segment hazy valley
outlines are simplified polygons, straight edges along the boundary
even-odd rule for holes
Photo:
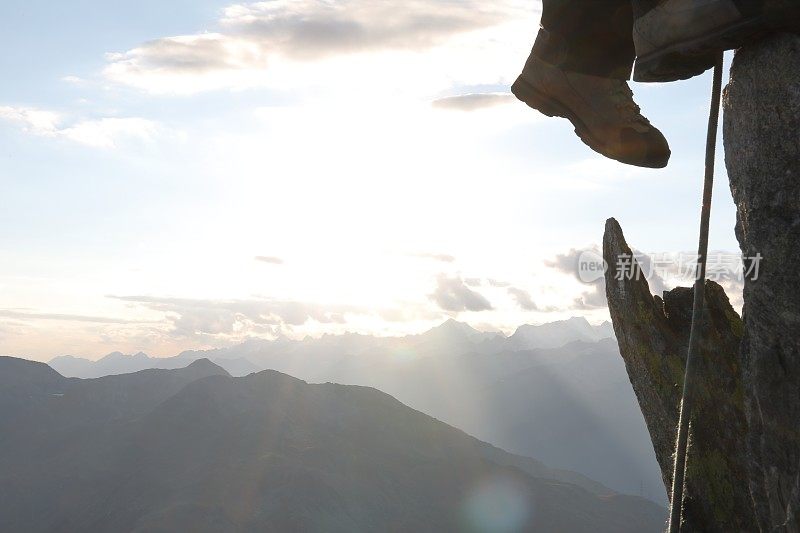
[[[424,334],[389,338],[357,335],[327,336],[318,339],[262,341],[254,340],[229,348],[197,352],[185,352],[173,358],[151,358],[142,353],[131,356],[114,353],[96,362],[70,357],[59,357],[49,363],[65,376],[92,377],[136,371],[147,368],[180,368],[199,358],[207,358],[237,377],[270,368],[313,383],[329,382],[371,386],[395,396],[399,401],[504,449],[541,460],[549,466],[577,471],[620,492],[644,496],[665,505],[666,494],[648,433],[617,348],[609,322],[593,327],[582,317],[538,326],[522,326],[511,336],[476,331],[468,325],[450,320]]]
[[[371,388],[330,384],[312,385],[272,370],[235,378],[208,360],[197,360],[184,369],[159,369],[94,379],[64,378],[44,364],[4,357],[0,361],[0,530],[6,531],[517,531],[658,532],[663,524],[664,509],[642,498],[621,495],[577,473],[550,469],[538,461],[507,453],[404,405],[388,395]]]

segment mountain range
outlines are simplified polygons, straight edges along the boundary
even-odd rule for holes
[[[474,350],[477,346],[481,352],[494,353],[505,350],[520,350],[558,347],[577,340],[591,342],[606,338],[613,338],[613,329],[609,321],[593,327],[585,318],[575,317],[571,319],[538,325],[522,325],[509,338],[498,332],[481,332],[464,323],[451,319],[423,334],[398,337],[381,337],[355,334],[333,335],[295,340],[283,337],[276,340],[252,339],[237,346],[217,350],[187,351],[173,358],[155,358],[141,352],[129,356],[115,351],[96,361],[69,355],[54,357],[48,364],[64,376],[88,378],[127,373],[150,368],[180,368],[188,360],[208,358],[229,371],[232,375],[241,376],[272,367],[263,365],[271,362],[274,357],[278,359],[274,364],[286,366],[289,359],[298,374],[307,375],[324,360],[325,366],[331,366],[330,361],[345,363],[361,358],[367,359],[367,364],[373,364],[377,355],[392,361],[438,356],[446,356]],[[326,370],[320,373],[327,375],[331,372]]]
[[[512,336],[480,331],[452,319],[424,333],[402,337],[379,337],[351,334],[294,340],[283,338],[272,341],[254,339],[232,347],[203,351],[190,351],[171,358],[151,358],[141,353],[129,357],[115,352],[98,361],[60,357],[49,364],[65,376],[92,377],[129,372],[145,368],[180,368],[199,358],[207,358],[238,377],[270,368],[313,383],[331,382],[375,387],[396,397],[403,403],[511,452],[534,457],[554,467],[577,471],[623,493],[642,495],[662,505],[666,503],[666,493],[651,441],[608,322],[595,327],[581,317],[537,326],[520,326]]]
[[[230,532],[253,531],[488,531],[661,532],[666,510],[644,498],[619,494],[577,473],[548,468],[538,461],[507,453],[420,412],[375,389],[327,383],[314,385],[272,370],[235,378],[207,359],[198,359],[182,369],[155,369],[93,379],[65,378],[44,364],[0,356],[0,531],[157,531]]]

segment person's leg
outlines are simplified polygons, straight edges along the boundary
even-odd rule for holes
[[[665,0],[631,0],[633,12],[634,20],[644,15],[664,1]]]
[[[532,53],[539,59],[550,65],[567,71],[608,78],[628,79],[634,62],[635,52],[632,35],[633,18],[631,0],[612,0],[592,1],[570,0],[544,0],[540,29]]]
[[[671,154],[665,137],[643,117],[626,82],[630,74],[634,56],[632,37],[633,10],[629,0],[544,0],[541,28],[535,44],[522,72],[511,88],[514,95],[529,106],[547,115],[568,118],[583,142],[602,155],[627,164],[657,168],[665,166]]]
[[[800,0],[707,0],[700,2],[689,0],[662,0],[656,8],[636,18],[633,33],[637,55],[634,77],[637,81],[650,81],[665,82],[692,77],[712,67],[716,58],[722,51],[737,48],[763,35],[778,31],[800,32]]]

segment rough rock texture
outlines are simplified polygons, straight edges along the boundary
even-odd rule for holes
[[[708,281],[706,288],[706,316],[703,345],[697,366],[698,377],[689,456],[684,531],[720,532],[753,531],[755,527],[747,489],[746,461],[743,439],[746,429],[739,349],[743,324],[719,284]],[[604,258],[609,267],[606,273],[606,289],[609,307],[621,353],[648,427],[667,491],[671,484],[674,443],[691,319],[693,292],[690,288],[678,288],[664,293],[663,297],[652,296],[645,277],[624,266],[632,255],[617,221],[611,218],[606,224],[603,249]]]
[[[800,36],[783,34],[746,46],[736,53],[724,99],[724,144],[731,189],[737,209],[736,232],[747,268],[758,266],[745,277],[743,321],[734,312],[720,286],[707,281],[704,344],[698,366],[697,404],[692,418],[684,531],[761,531],[800,532],[800,286],[797,263],[800,258]],[[682,379],[691,318],[692,291],[684,287],[665,293],[663,299],[651,296],[646,280],[627,279],[617,257],[630,253],[618,223],[612,219],[606,223],[603,254],[609,266],[606,276],[608,302],[622,355],[650,432],[667,488],[671,483],[672,459]]]
[[[784,34],[742,49],[736,54],[724,100],[724,143],[731,190],[737,209],[736,232],[744,257],[762,256],[758,279],[746,280],[744,291],[744,336],[741,349],[747,417],[750,425],[748,447],[749,487],[761,531],[800,531],[800,282],[797,277],[800,257],[800,36]]]

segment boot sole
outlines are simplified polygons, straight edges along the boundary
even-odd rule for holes
[[[552,98],[537,89],[519,76],[511,88],[511,92],[520,100],[533,109],[549,117],[557,117],[564,118],[570,121],[574,127],[574,131],[584,144],[596,152],[606,157],[623,163],[650,168],[664,168],[667,164],[668,158],[662,161],[653,161],[648,163],[627,161],[607,151],[605,144],[592,135],[589,129],[581,119],[569,108],[559,101]]]
[[[800,27],[800,23],[786,22],[800,19],[800,8],[793,8],[777,15],[752,17],[729,26],[719,29],[711,35],[696,38],[677,43],[653,53],[637,58],[634,68],[633,79],[638,82],[667,82],[687,79],[698,75],[713,67],[720,51],[738,48],[748,41],[754,40],[776,31],[797,31]]]

